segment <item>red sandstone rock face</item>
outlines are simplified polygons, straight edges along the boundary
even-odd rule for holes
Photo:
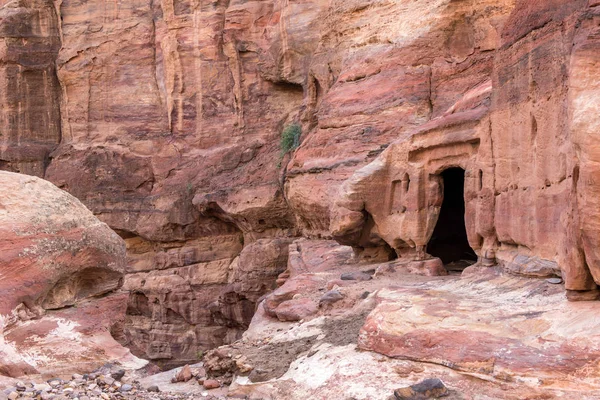
[[[60,112],[59,105],[61,88],[57,78],[55,61],[60,47],[60,29],[55,8],[52,2],[44,0],[22,1],[13,1],[1,0],[0,6],[0,78],[2,89],[0,96],[0,168],[11,171],[43,176],[50,152],[54,150],[61,140]]]
[[[332,237],[354,246],[365,260],[386,260],[395,254],[421,259],[433,233],[442,202],[439,172],[452,165],[465,168],[466,227],[470,246],[484,259],[499,259],[520,272],[535,264],[548,271],[564,270],[568,290],[589,290],[597,286],[589,270],[596,274],[596,202],[594,178],[595,93],[595,1],[419,1],[310,0],[299,2],[271,0],[201,2],[196,0],[130,1],[0,1],[0,72],[11,89],[0,94],[0,168],[44,176],[78,198],[128,242],[127,286],[131,294],[121,340],[135,345],[137,353],[166,364],[192,361],[199,350],[236,339],[246,327],[259,298],[272,288],[278,272],[286,267],[287,245],[295,236]],[[288,155],[280,155],[279,140],[284,126],[299,121],[303,129],[300,147]]]
[[[592,77],[597,60],[597,27],[593,24],[599,11],[587,2],[522,1],[516,4],[504,27],[491,68],[484,73],[490,80],[465,92],[455,104],[395,142],[375,161],[357,172],[345,182],[333,210],[332,233],[342,242],[360,249],[387,246],[395,249],[397,254],[419,259],[424,258],[443,204],[444,183],[441,178],[443,171],[453,167],[464,168],[465,225],[469,244],[485,262],[496,259],[513,271],[530,275],[562,273],[569,291],[597,290],[596,227],[595,219],[597,215],[593,136],[598,123],[590,111],[596,107],[597,85]]]
[[[82,369],[91,370],[110,360],[122,360],[125,364],[144,365],[110,337],[109,329],[114,323],[124,319],[125,311],[125,294],[108,295],[122,286],[126,258],[124,242],[107,225],[101,222],[74,197],[40,178],[0,171],[0,277],[0,374],[12,376],[35,373],[67,374]],[[65,338],[70,338],[69,346],[64,346]],[[103,299],[91,300],[106,295]]]

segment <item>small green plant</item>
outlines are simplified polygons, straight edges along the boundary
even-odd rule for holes
[[[296,123],[294,123],[287,126],[282,132],[280,145],[281,147],[281,159],[288,152],[296,149],[300,144],[300,137],[302,133],[302,129],[300,125]]]
[[[201,350],[198,350],[197,355],[197,359],[200,360],[203,358],[204,354],[205,353]]]

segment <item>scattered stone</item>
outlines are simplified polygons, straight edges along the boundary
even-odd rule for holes
[[[172,379],[172,383],[182,382],[186,382],[192,379],[193,375],[191,369],[189,365],[185,365]]]
[[[254,369],[253,365],[249,364],[247,361],[246,357],[242,357],[240,358],[235,360],[236,366],[240,374],[246,374],[250,372]]]
[[[129,384],[123,384],[119,389],[120,392],[128,392],[132,390],[133,388],[133,386]]]
[[[125,373],[126,372],[122,369],[111,374],[111,377],[116,380],[118,381],[122,379],[124,377]]]
[[[320,298],[319,303],[320,306],[326,304],[332,304],[341,300],[345,297],[339,290],[335,289],[327,292]]]
[[[354,271],[352,272],[348,272],[341,275],[340,279],[346,281],[350,280],[363,281],[367,281],[372,279],[372,275],[359,271]]]
[[[13,391],[8,394],[8,399],[10,400],[14,400],[18,398],[19,396],[18,392],[14,391]]]
[[[149,387],[146,390],[149,392],[157,393],[160,392],[159,387],[157,385],[153,385]]]
[[[56,387],[62,384],[62,380],[56,378],[52,378],[52,379],[47,380],[47,383],[52,387]]]
[[[203,382],[203,384],[204,388],[208,390],[213,389],[219,388],[221,386],[220,382],[214,379],[208,379]]]
[[[35,384],[33,388],[34,390],[38,391],[47,392],[51,390],[52,388],[51,386],[46,383],[43,383],[39,384]]]
[[[563,283],[563,280],[561,278],[555,277],[554,278],[550,278],[546,279],[546,283],[547,282],[551,284],[559,284]]]
[[[331,290],[336,289],[340,287],[345,287],[350,286],[358,282],[354,281],[351,281],[338,279],[334,279],[327,282],[326,287],[327,290]]]
[[[275,310],[276,316],[281,321],[286,321],[293,322],[302,320],[307,317],[316,314],[318,310],[317,304],[310,299],[306,298],[284,301]]]
[[[258,369],[254,369],[247,378],[253,383],[257,383],[266,381],[270,378],[269,375],[269,371]]]
[[[432,399],[446,396],[449,394],[448,390],[442,381],[437,378],[430,378],[409,387],[401,388],[394,391],[394,395],[397,400],[421,400]]]

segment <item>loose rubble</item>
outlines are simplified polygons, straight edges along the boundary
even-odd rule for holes
[[[73,374],[70,380],[65,380],[58,378],[50,378],[46,382],[26,381],[17,381],[13,387],[9,387],[0,393],[0,400],[32,399],[39,400],[116,400],[123,399],[158,400],[187,400],[200,398],[210,400],[224,400],[228,397],[211,395],[207,390],[220,388],[223,383],[215,379],[207,379],[199,369],[192,369],[187,364],[185,367],[177,370],[173,378],[173,382],[185,382],[195,380],[198,386],[198,393],[194,392],[186,393],[162,392],[157,385],[143,386],[138,379],[135,372],[127,372],[121,369],[114,372],[110,366],[106,366],[90,374]],[[184,381],[178,381],[183,377],[187,379]]]

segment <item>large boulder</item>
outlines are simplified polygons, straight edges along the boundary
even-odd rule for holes
[[[126,258],[125,245],[122,239],[105,224],[101,222],[75,198],[48,182],[35,177],[0,171],[0,293],[0,374],[15,376],[34,373],[47,373],[93,368],[111,360],[137,361],[108,334],[111,324],[123,318],[126,305],[125,296],[117,291],[122,285]]]

